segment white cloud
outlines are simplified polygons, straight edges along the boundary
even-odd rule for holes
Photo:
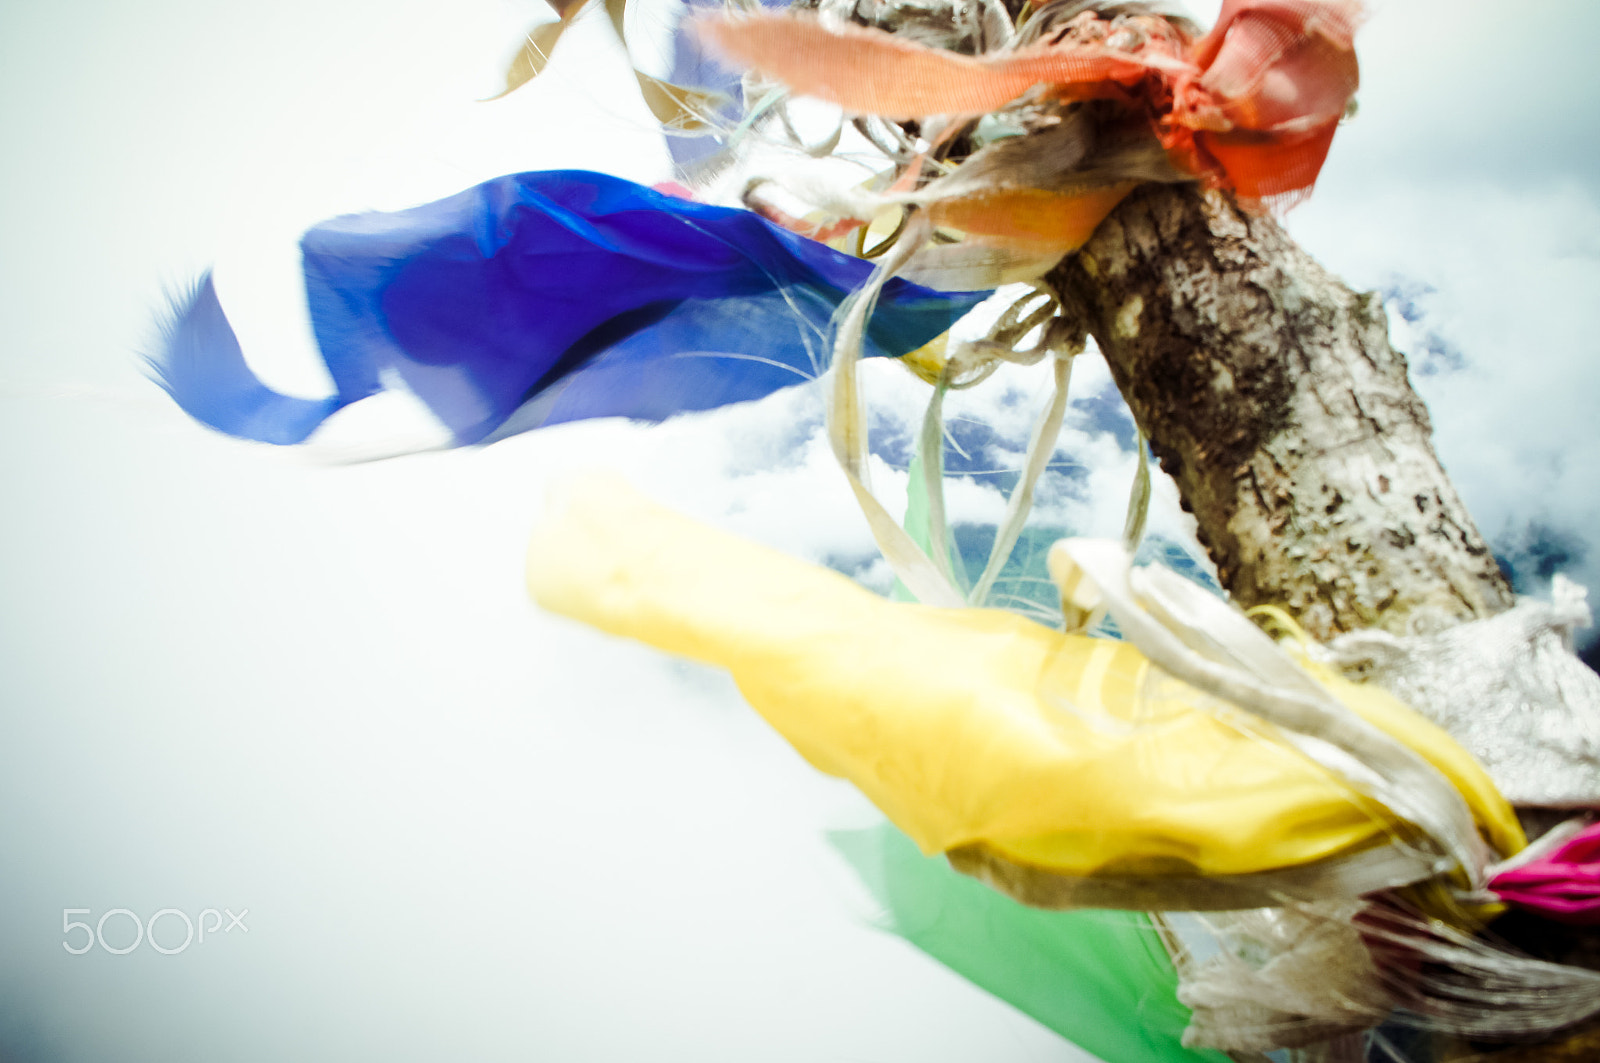
[[[1532,188],[1464,178],[1456,181],[1404,182],[1315,200],[1291,218],[1291,228],[1320,258],[1358,287],[1412,286],[1415,322],[1405,322],[1391,303],[1391,339],[1411,357],[1413,383],[1430,405],[1438,454],[1486,536],[1500,550],[1511,550],[1533,523],[1583,544],[1566,567],[1573,579],[1600,588],[1600,479],[1592,473],[1600,453],[1594,410],[1600,391],[1600,307],[1592,294],[1600,288],[1600,201],[1574,183]]]

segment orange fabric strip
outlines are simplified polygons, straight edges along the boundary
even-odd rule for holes
[[[1136,186],[1132,181],[1090,191],[1066,194],[1039,189],[1003,189],[987,194],[939,202],[930,209],[935,225],[962,230],[973,242],[999,244],[1016,250],[1069,252],[1082,246],[1112,209]]]
[[[849,26],[831,30],[812,17],[771,13],[697,19],[698,32],[725,56],[787,84],[794,92],[831,101],[852,112],[909,120],[935,114],[978,115],[998,110],[1037,84],[1061,85],[1134,84],[1151,72],[1151,63],[1102,46],[1064,49],[1046,45],[976,57],[930,48],[876,29]]]
[[[1334,129],[1359,84],[1359,73],[1351,38],[1363,14],[1359,0],[1226,0],[1215,28],[1191,45],[1178,32],[1144,34],[1123,50],[1109,45],[1108,23],[1079,18],[1047,40],[1013,51],[973,57],[932,48],[879,30],[853,26],[830,28],[810,16],[768,13],[701,18],[697,31],[729,58],[788,85],[795,92],[830,100],[850,111],[907,120],[932,115],[979,115],[1002,108],[1036,86],[1047,86],[1061,99],[1114,97],[1144,110],[1172,157],[1193,174],[1250,198],[1277,197],[1311,188],[1325,159]],[[1035,226],[1030,205],[999,206],[993,196],[982,203],[950,204],[940,209],[966,218],[973,227],[948,222],[978,235],[991,228],[1023,234],[1050,228]]]

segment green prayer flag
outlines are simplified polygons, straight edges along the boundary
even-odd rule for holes
[[[1183,1048],[1180,1040],[1191,1013],[1176,997],[1177,975],[1146,913],[1108,910],[1047,911],[1029,908],[951,869],[942,857],[924,857],[902,833],[886,823],[873,829],[832,833],[830,838],[886,910],[888,928],[963,976],[1108,1063],[1231,1063],[1221,1051]]]

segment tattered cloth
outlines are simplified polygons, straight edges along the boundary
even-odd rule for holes
[[[1510,611],[1435,633],[1402,638],[1379,631],[1356,632],[1336,638],[1325,648],[1332,663],[1351,677],[1378,684],[1445,729],[1481,761],[1506,797],[1518,806],[1577,809],[1600,808],[1600,677],[1572,653],[1573,632],[1592,623],[1585,589],[1557,575],[1548,602],[1525,597]]]
[[[1362,12],[1355,0],[1227,0],[1211,33],[1192,40],[1185,21],[1147,14],[1124,14],[1111,18],[1089,9],[1024,45],[973,57],[941,50],[873,28],[831,25],[811,16],[766,13],[701,18],[698,32],[728,57],[803,94],[829,100],[852,112],[907,120],[936,115],[974,116],[1000,110],[1039,86],[1044,98],[1067,100],[1116,99],[1144,112],[1175,165],[1253,200],[1304,192],[1312,186],[1359,81],[1352,38]]]
[[[407,390],[423,402],[459,445],[482,443],[543,425],[594,417],[620,416],[647,421],[760,397],[820,375],[826,364],[826,336],[837,308],[872,273],[873,265],[780,229],[751,212],[684,201],[611,176],[577,171],[506,175],[433,203],[397,212],[348,215],[311,228],[301,243],[311,323],[336,393],[319,399],[282,394],[267,387],[250,368],[208,276],[174,311],[152,369],[173,398],[195,419],[230,435],[276,444],[300,444],[339,409],[383,391]],[[898,357],[940,335],[988,293],[940,293],[898,279],[887,284],[867,331],[865,355]]]
[[[1600,825],[1590,824],[1552,852],[1501,873],[1491,881],[1490,888],[1504,900],[1560,922],[1600,927]]]

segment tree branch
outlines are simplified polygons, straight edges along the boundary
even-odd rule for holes
[[[1153,451],[1174,479],[1228,590],[1242,606],[1283,605],[1318,640],[1366,626],[1403,634],[1437,630],[1504,610],[1514,602],[1511,589],[1433,452],[1427,408],[1408,383],[1406,361],[1388,342],[1386,316],[1377,295],[1355,293],[1309,258],[1269,216],[1244,212],[1229,196],[1190,185],[1149,185],[1133,194],[1102,224],[1088,244],[1049,275],[1048,281],[1093,334]]]

